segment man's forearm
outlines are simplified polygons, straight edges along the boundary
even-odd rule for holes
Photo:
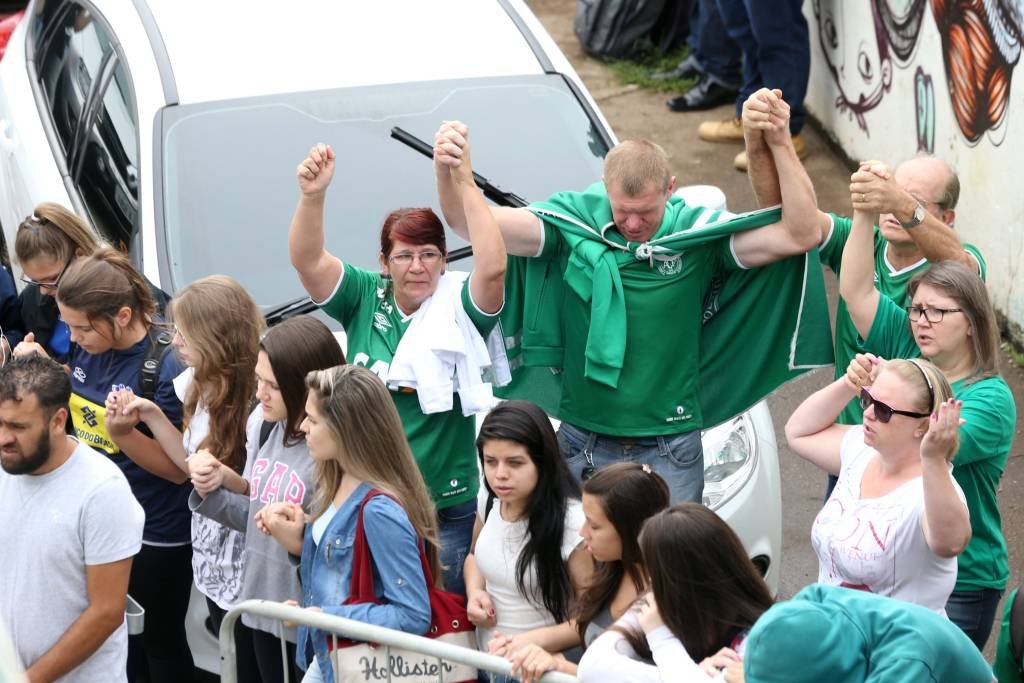
[[[906,231],[921,252],[928,261],[934,263],[946,260],[954,260],[963,263],[977,273],[981,265],[965,250],[954,230],[932,214],[926,213],[925,218],[920,224]],[[904,217],[897,215],[897,221]]]
[[[746,145],[746,151],[748,159],[748,176],[758,204],[759,208],[775,206],[781,203],[782,199],[780,188],[779,177],[774,158],[770,149],[762,140],[758,142],[748,141]]]
[[[821,230],[816,197],[812,183],[790,142],[786,144],[770,147],[779,183],[782,207],[782,220],[794,240],[804,247],[804,251],[811,249],[819,243]]]
[[[91,604],[64,633],[55,644],[27,669],[28,680],[32,683],[40,683],[53,681],[67,674],[95,653],[106,640],[120,625],[124,618],[123,602],[115,608],[103,608]]]

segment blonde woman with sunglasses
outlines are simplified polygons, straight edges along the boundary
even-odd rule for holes
[[[896,360],[883,364],[875,358],[867,384],[862,383],[855,367],[847,375],[807,398],[794,412],[785,426],[788,444],[794,452],[838,478],[837,485],[812,525],[812,543],[819,559],[819,583],[855,588],[915,603],[942,614],[957,575],[956,557],[970,541],[971,528],[963,493],[951,474],[951,459],[957,451],[961,408],[941,372],[927,360]],[[860,427],[835,423],[846,403],[858,395],[864,410]]]
[[[953,261],[942,261],[917,274],[908,284],[906,302],[895,302],[879,295],[872,285],[870,223],[877,217],[859,209],[858,197],[854,197],[854,223],[844,250],[839,288],[867,351],[883,358],[927,358],[942,372],[962,406],[958,448],[953,459],[953,475],[965,494],[972,528],[971,542],[959,557],[955,588],[945,608],[949,617],[982,650],[990,635],[995,613],[1009,577],[1008,553],[996,496],[1015,434],[1016,410],[1013,395],[998,371],[999,338],[995,313],[982,280],[971,268]]]

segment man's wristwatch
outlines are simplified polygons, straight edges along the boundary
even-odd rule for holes
[[[913,212],[909,220],[905,222],[900,221],[900,224],[903,229],[908,230],[917,226],[924,220],[926,214],[923,205],[919,202]]]

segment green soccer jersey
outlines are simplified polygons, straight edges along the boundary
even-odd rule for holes
[[[928,267],[928,261],[923,259],[908,267],[898,270],[891,266],[886,256],[886,241],[876,226],[874,233],[874,261],[875,271],[874,282],[881,295],[894,301],[900,306],[910,305],[907,299],[907,285],[914,275]],[[865,352],[864,344],[848,312],[844,301],[841,297],[838,302],[835,325],[835,379],[842,377],[856,354]],[[832,227],[826,241],[818,248],[822,263],[831,269],[839,277],[842,254],[852,228],[852,218],[829,214],[832,221]],[[837,422],[844,424],[859,425],[862,420],[862,410],[855,398],[841,412]],[[985,280],[986,266],[980,253],[974,246],[965,243],[964,247],[978,262],[982,279]]]
[[[475,417],[463,416],[459,396],[454,394],[452,411],[424,415],[415,390],[403,388],[390,391],[415,458],[438,508],[445,508],[474,499],[480,486],[475,443]],[[348,361],[366,367],[384,379],[399,344],[412,319],[412,315],[404,315],[396,304],[388,280],[378,274],[345,264],[342,278],[334,293],[321,307],[328,315],[342,323],[347,335]],[[486,338],[497,323],[497,315],[488,315],[477,308],[472,300],[467,277],[461,292],[462,305],[480,333]]]
[[[963,403],[961,415],[966,422],[960,429],[960,447],[953,461],[953,475],[963,491],[967,502],[972,528],[972,537],[966,549],[958,558],[958,575],[954,591],[1004,589],[1009,575],[1007,548],[1001,528],[1001,518],[996,499],[997,488],[1006,465],[1013,438],[1016,419],[1016,408],[1010,389],[1001,377],[995,376],[972,382],[964,379],[952,383],[953,395]],[[883,296],[865,344],[869,351],[885,358],[915,358],[921,355],[911,333],[907,312]]]
[[[740,268],[731,250],[731,239],[724,238],[685,251],[679,258],[663,261],[638,260],[619,268],[625,302],[627,345],[617,388],[585,378],[585,351],[590,328],[591,306],[568,287],[563,304],[564,355],[562,389],[559,417],[568,423],[595,432],[617,436],[649,436],[681,433],[704,427],[699,402],[699,344],[703,302],[713,275],[721,268]],[[538,258],[560,258],[563,271],[570,257],[568,250],[558,248],[560,233],[554,226],[544,223],[544,249]]]

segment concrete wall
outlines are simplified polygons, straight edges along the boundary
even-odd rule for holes
[[[963,186],[955,227],[963,240],[978,245],[987,261],[989,290],[1015,344],[1024,346],[1024,75],[1024,67],[1019,68],[1024,0],[806,0],[804,10],[810,26],[812,66],[806,105],[852,159],[878,158],[894,165],[920,151],[931,152],[955,164]],[[1001,16],[988,16],[986,6]]]

